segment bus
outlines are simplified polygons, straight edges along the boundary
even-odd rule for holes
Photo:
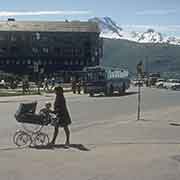
[[[84,93],[88,93],[91,97],[92,96],[95,94],[99,94],[103,93],[106,97],[107,96],[113,95],[114,92],[118,92],[120,94],[124,94],[129,87],[130,87],[130,83],[129,74],[127,69],[113,68],[104,67],[100,66],[96,66],[94,67],[86,67],[84,70]]]

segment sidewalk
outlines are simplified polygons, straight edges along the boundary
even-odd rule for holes
[[[10,96],[0,97],[0,103],[4,103],[15,102],[23,102],[32,101],[37,99],[38,101],[41,100],[50,100],[56,96],[52,93],[43,93],[40,95],[30,95],[14,96]],[[71,92],[65,92],[65,96],[69,95],[67,96],[74,94]]]

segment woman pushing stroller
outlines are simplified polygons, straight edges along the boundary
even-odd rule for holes
[[[54,127],[54,131],[52,140],[51,141],[48,145],[54,145],[56,141],[57,136],[59,132],[59,127],[63,128],[65,132],[66,138],[65,145],[69,145],[70,143],[70,133],[69,126],[71,123],[71,118],[68,111],[66,104],[66,101],[63,92],[63,88],[59,86],[54,88],[54,93],[55,91],[56,96],[54,104],[54,113],[56,113],[57,120],[53,123]]]
[[[44,108],[40,110],[40,113],[36,114],[36,108],[37,102],[27,103],[21,103],[15,114],[15,117],[17,121],[23,125],[23,130],[17,130],[14,135],[13,138],[13,142],[18,146],[24,146],[33,144],[36,145],[54,145],[58,134],[59,132],[59,127],[61,127],[65,130],[66,138],[65,145],[69,145],[70,143],[70,131],[68,126],[71,124],[71,119],[67,108],[65,99],[63,93],[63,88],[61,87],[55,87],[55,92],[56,96],[54,104],[54,110],[51,109],[51,103],[46,103]],[[50,143],[49,144],[49,139],[48,135],[42,132],[41,131],[43,127],[48,125],[50,124],[54,126],[54,130],[53,137]],[[51,114],[53,113],[57,114],[54,116]]]

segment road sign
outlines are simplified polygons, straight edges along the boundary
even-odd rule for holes
[[[142,77],[143,73],[143,64],[141,60],[137,65],[136,67],[137,73],[138,75],[139,73]]]

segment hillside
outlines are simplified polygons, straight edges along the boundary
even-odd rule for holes
[[[136,65],[141,59],[144,63],[144,68],[146,71],[153,72],[180,72],[180,46],[167,44],[166,43],[160,44],[162,43],[139,43],[126,40],[118,39],[105,39],[104,37],[104,56],[102,62],[103,65],[107,66],[111,66],[128,67],[128,68],[131,72],[135,72],[136,70]]]

